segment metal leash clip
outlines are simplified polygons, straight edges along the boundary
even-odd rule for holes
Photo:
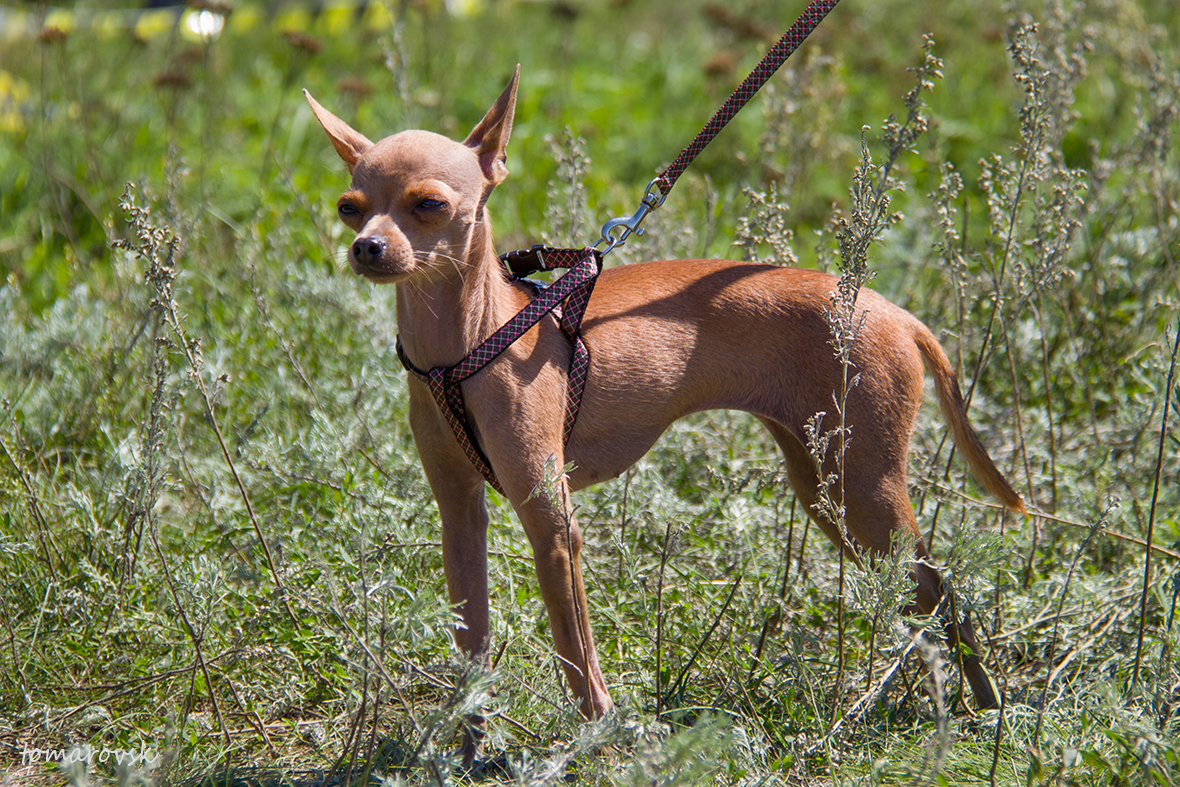
[[[641,235],[645,232],[640,226],[649,213],[662,205],[667,196],[656,186],[661,179],[657,177],[649,183],[639,208],[633,215],[613,218],[607,221],[602,227],[600,239],[594,244],[595,248],[606,243],[606,247],[600,254],[604,256],[625,241],[633,233]],[[619,235],[614,234],[615,229],[620,229]]]

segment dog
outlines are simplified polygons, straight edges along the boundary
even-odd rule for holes
[[[550,314],[461,386],[472,431],[527,534],[557,653],[582,714],[590,720],[606,713],[613,703],[597,659],[580,563],[581,535],[567,493],[620,475],[641,458],[674,421],[693,412],[725,408],[750,412],[765,425],[783,452],[789,484],[814,521],[852,555],[883,554],[897,531],[913,538],[917,610],[943,616],[951,645],[962,644],[962,667],[980,708],[996,707],[997,698],[968,619],[951,620],[948,589],[929,561],[908,496],[907,471],[909,446],[927,369],[960,453],[985,489],[1013,511],[1024,512],[1023,501],[999,472],[967,420],[957,378],[939,342],[919,319],[870,290],[861,290],[856,306],[867,316],[850,358],[860,379],[847,396],[846,421],[851,427],[842,480],[848,544],[817,508],[820,478],[835,467],[819,466],[808,450],[805,425],[815,414],[829,409],[843,376],[829,344],[828,310],[837,280],[824,272],[719,260],[641,262],[601,271],[581,325],[590,360],[582,404],[567,443],[562,440],[571,341]],[[530,301],[535,290],[507,276],[494,248],[486,200],[507,175],[505,150],[511,136],[520,67],[506,89],[462,143],[425,130],[406,130],[373,143],[304,94],[351,176],[351,187],[337,200],[338,217],[357,234],[348,251],[349,266],[360,277],[396,286],[397,328],[405,357],[421,370],[457,364]],[[425,382],[409,375],[409,418],[418,451],[441,516],[443,561],[449,596],[463,620],[454,637],[465,654],[487,661],[489,647],[485,479],[464,452]],[[546,480],[546,462],[569,473]],[[555,483],[555,494],[533,494],[543,483]]]

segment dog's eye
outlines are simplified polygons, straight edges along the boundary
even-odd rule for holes
[[[338,206],[338,214],[345,219],[354,218],[360,216],[361,212],[356,206],[349,203],[343,203]]]
[[[446,203],[440,200],[431,198],[427,198],[418,203],[418,208],[424,211],[434,211],[445,207]]]

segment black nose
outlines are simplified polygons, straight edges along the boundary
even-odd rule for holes
[[[351,247],[351,252],[355,260],[360,263],[373,262],[379,259],[384,253],[387,247],[386,243],[383,239],[376,237],[363,237],[355,240]]]

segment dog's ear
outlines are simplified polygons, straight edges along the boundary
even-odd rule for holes
[[[512,80],[485,116],[473,130],[463,144],[476,150],[485,176],[492,185],[497,185],[505,179],[507,174],[505,150],[511,135],[520,70],[518,63]]]
[[[304,94],[317,119],[328,135],[337,153],[346,164],[350,173],[354,171],[357,163],[366,151],[372,147],[373,143],[323,107],[314,99],[308,91],[304,90]]]

